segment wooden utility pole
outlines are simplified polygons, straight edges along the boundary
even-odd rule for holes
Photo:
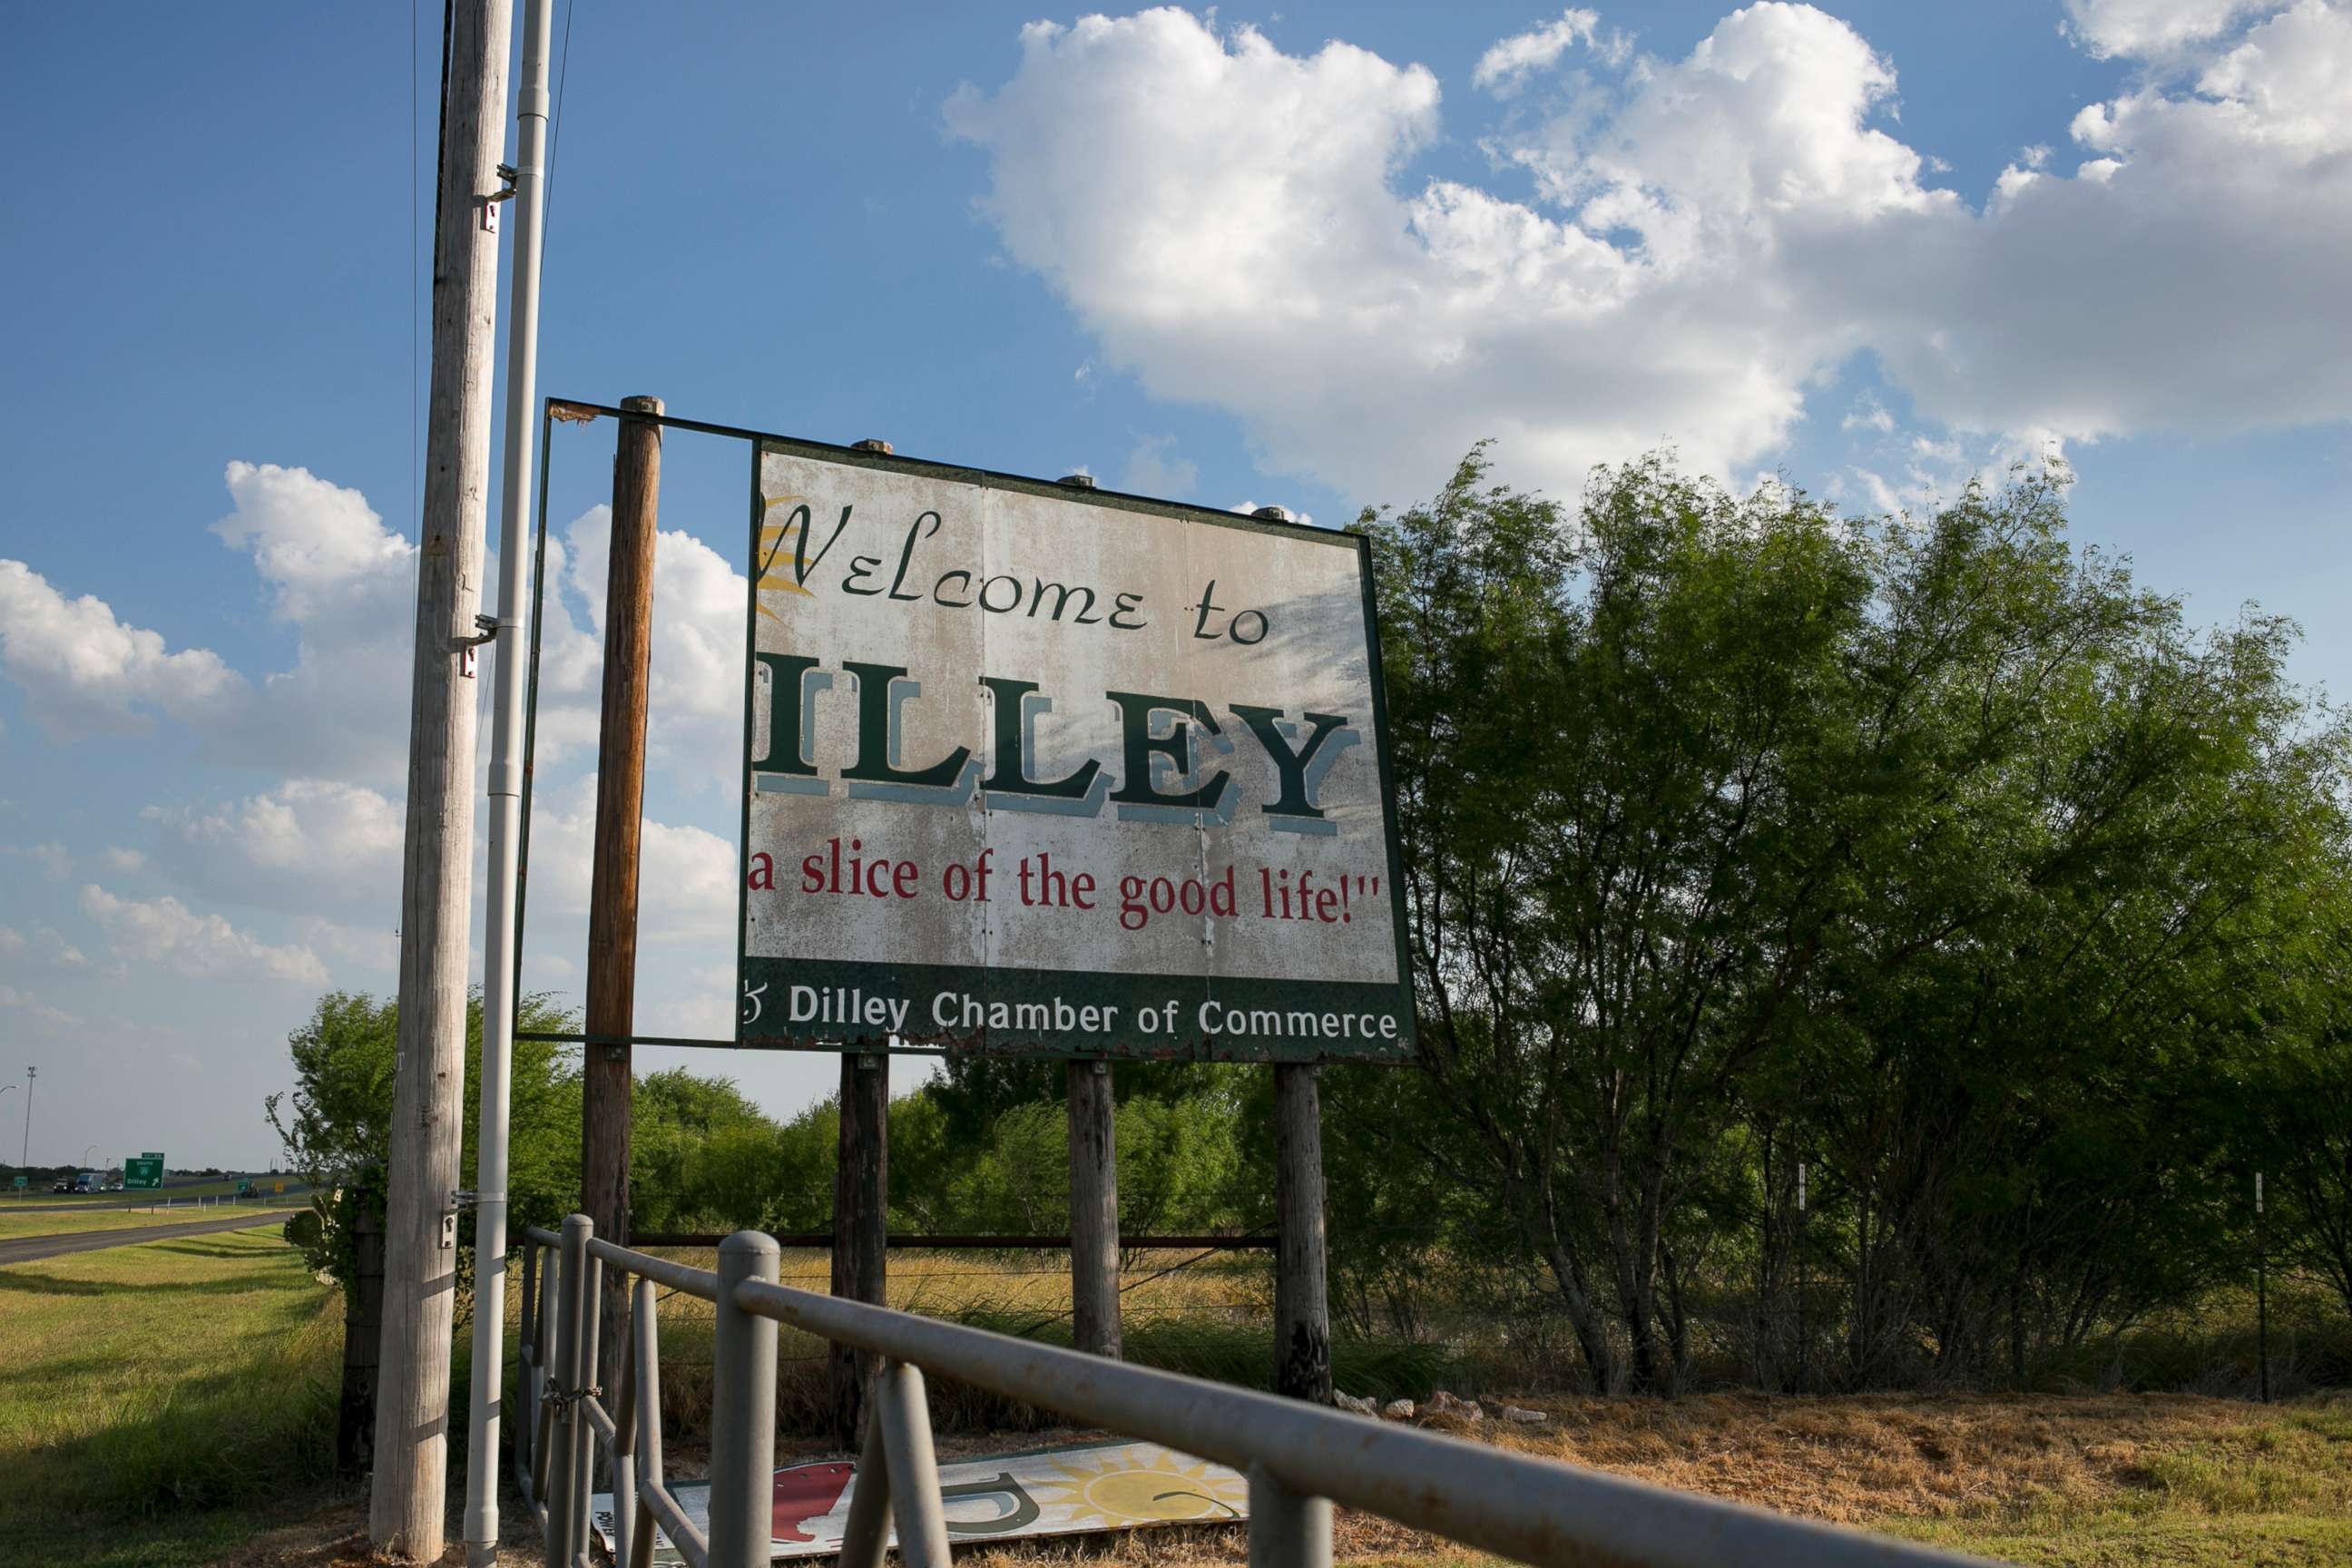
[[[1104,1061],[1072,1061],[1067,1068],[1067,1109],[1074,1342],[1079,1351],[1118,1358],[1121,1355],[1118,1237],[1114,1099],[1110,1063]]]
[[[839,1131],[833,1227],[831,1292],[845,1299],[887,1306],[887,1111],[889,1099],[887,1055],[873,1052],[841,1056]],[[835,1436],[852,1453],[860,1452],[880,1358],[837,1344],[830,1348],[830,1390]]]
[[[397,1056],[387,1180],[383,1323],[369,1531],[376,1551],[397,1561],[435,1562],[443,1552],[451,1336],[457,1274],[456,1201],[462,1129],[473,843],[477,684],[473,678],[488,480],[497,273],[497,172],[504,134],[510,11],[508,0],[459,0],[450,7],[434,258],[432,353],[425,490],[420,532],[402,908]]]
[[[1277,1235],[1276,1296],[1276,1393],[1329,1405],[1332,1393],[1328,1310],[1324,1184],[1320,1150],[1318,1068],[1311,1064],[1275,1064]]]
[[[645,762],[662,426],[627,414],[660,416],[665,406],[658,397],[625,398],[614,454],[588,941],[583,1075],[582,1205],[598,1237],[625,1245],[629,1236],[631,1139],[634,1009]],[[625,1278],[609,1270],[602,1294],[597,1381],[605,1389],[617,1389],[625,1347]]]

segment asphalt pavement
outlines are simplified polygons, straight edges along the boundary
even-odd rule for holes
[[[0,1203],[0,1214],[121,1210],[158,1207],[160,1212],[168,1212],[162,1200],[175,1199],[173,1206],[198,1207],[195,1197],[177,1198],[168,1184],[163,1191],[108,1194],[79,1200],[61,1194],[46,1202]],[[307,1195],[312,1190],[308,1184],[289,1182],[282,1192],[267,1191],[249,1194],[236,1201],[250,1203]],[[226,1194],[207,1195],[205,1204],[230,1202]]]
[[[271,1210],[247,1209],[228,1217],[185,1223],[51,1235],[0,1240],[0,1266],[40,1260],[63,1256],[173,1238],[282,1225],[290,1209],[281,1208]]]

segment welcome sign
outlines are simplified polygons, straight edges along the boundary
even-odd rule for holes
[[[1306,1061],[1410,1057],[1413,1037],[1367,542],[1349,534],[769,437],[755,447],[744,770],[739,1042],[752,1047],[969,1049],[1004,1053]]]

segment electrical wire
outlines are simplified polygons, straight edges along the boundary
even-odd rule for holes
[[[568,80],[568,58],[576,0],[566,0],[564,29],[559,64],[557,90],[551,125],[541,205],[541,231],[543,236],[551,218],[552,198],[561,134],[563,122],[563,98]]]

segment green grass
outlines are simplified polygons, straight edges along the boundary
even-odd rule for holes
[[[22,1214],[0,1213],[0,1240],[116,1229],[128,1229],[230,1218],[240,1213],[254,1213],[259,1205],[208,1206],[200,1211],[191,1205],[169,1209],[123,1211],[119,1209]],[[297,1212],[292,1205],[281,1212]]]
[[[320,1485],[331,1465],[334,1393],[341,1337],[331,1297],[272,1229],[190,1237],[0,1268],[0,1344],[7,1348],[6,1375],[0,1377],[0,1563],[173,1565],[205,1562],[271,1522],[266,1504]]]
[[[2162,1568],[2204,1568],[2210,1564],[2325,1564],[2352,1562],[2352,1404],[2338,1399],[2286,1405],[2178,1447],[2143,1451],[2118,1479],[2123,1483],[2105,1496],[2061,1502],[2032,1501],[2012,1512],[1992,1511],[1932,1522],[1891,1521],[1883,1528],[1915,1538],[2031,1564],[2088,1568],[2129,1564]]]

